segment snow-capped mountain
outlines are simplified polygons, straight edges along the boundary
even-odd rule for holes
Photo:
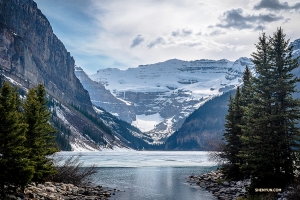
[[[241,83],[241,76],[247,64],[251,68],[253,65],[250,59],[243,57],[234,62],[225,59],[219,60],[209,60],[205,59],[193,61],[185,61],[174,59],[155,64],[146,65],[142,65],[136,68],[130,68],[126,70],[113,69],[111,68],[98,70],[97,73],[89,76],[97,84],[101,83],[114,97],[120,101],[124,102],[124,104],[114,104],[114,110],[107,109],[107,111],[117,116],[123,116],[122,111],[116,114],[116,110],[129,110],[134,115],[127,115],[126,121],[137,127],[152,138],[154,143],[158,143],[163,141],[182,125],[184,119],[196,109],[208,100],[234,88]],[[91,94],[91,99],[94,105],[102,107],[103,103],[108,104],[114,102],[109,102],[100,96],[95,98]],[[88,90],[90,94],[95,92],[89,83],[88,87],[83,83],[84,88]],[[115,107],[119,105],[123,107],[119,109]]]

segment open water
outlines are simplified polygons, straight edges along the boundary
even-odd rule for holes
[[[195,175],[209,172],[217,168],[214,163],[208,160],[207,152],[181,152],[177,151],[173,152],[159,151],[106,151],[102,152],[90,152],[82,153],[81,161],[83,161],[85,166],[89,166],[93,164],[97,166],[98,172],[94,178],[96,184],[101,185],[108,188],[121,190],[112,195],[111,199],[126,200],[210,200],[215,199],[212,194],[204,190],[195,184],[191,185],[187,182],[190,175]],[[66,157],[79,154],[75,152],[59,152],[59,156]]]

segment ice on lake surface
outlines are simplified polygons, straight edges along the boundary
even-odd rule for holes
[[[60,152],[56,155],[66,157],[74,155],[80,155],[82,156],[80,160],[84,162],[84,166],[95,165],[99,167],[182,167],[205,166],[213,166],[216,164],[208,159],[208,152],[200,151],[122,151],[102,151],[100,152]]]

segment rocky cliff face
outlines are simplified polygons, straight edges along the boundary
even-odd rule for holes
[[[49,22],[37,7],[36,3],[31,0],[0,0],[0,68],[3,74],[7,75],[26,87],[34,86],[40,83],[44,83],[48,93],[58,99],[70,104],[78,106],[92,113],[93,111],[88,92],[84,89],[74,73],[74,66],[75,62],[73,58],[53,32]]]

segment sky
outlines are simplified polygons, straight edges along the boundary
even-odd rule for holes
[[[282,27],[287,39],[294,40],[300,38],[300,0],[289,0],[288,2],[279,0],[178,0],[50,0],[35,0],[39,8],[49,21],[54,32],[74,58],[76,65],[82,67],[87,74],[95,74],[99,69],[110,68],[124,69],[138,67],[139,65],[152,64],[165,61],[174,58],[187,61],[203,59],[219,60],[224,58],[233,61],[241,57],[251,57],[251,53],[255,51],[255,44],[258,40],[259,35],[264,31],[269,37],[276,31],[278,27]]]

